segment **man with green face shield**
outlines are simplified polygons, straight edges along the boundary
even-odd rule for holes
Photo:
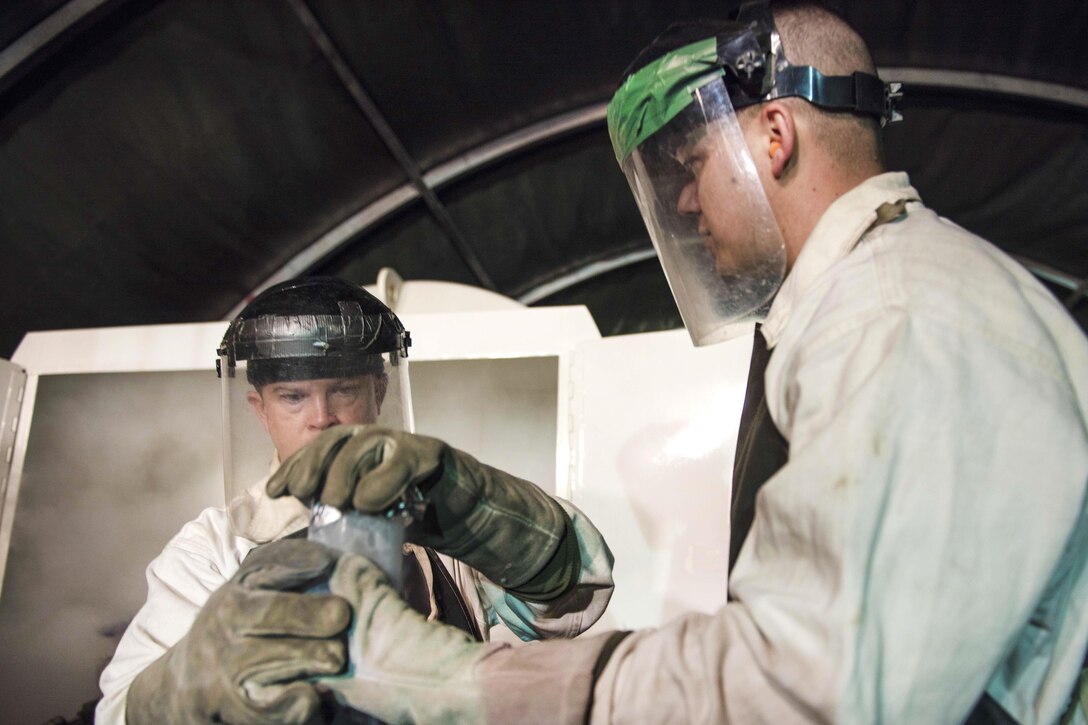
[[[1070,701],[1088,644],[1088,342],[1063,308],[1024,270],[994,247],[927,210],[904,174],[883,172],[879,127],[895,118],[896,89],[878,81],[865,43],[837,16],[807,3],[774,10],[751,2],[730,22],[696,22],[673,27],[638,57],[609,106],[609,131],[692,339],[699,345],[730,337],[742,321],[763,320],[756,339],[735,469],[729,602],[713,615],[691,613],[655,630],[509,649],[470,642],[456,632],[411,616],[373,565],[358,556],[339,559],[331,588],[352,603],[357,624],[349,639],[350,675],[320,679],[342,698],[392,721],[541,722],[1048,722],[1085,717]],[[398,488],[390,480],[427,480],[430,467],[358,446],[315,476],[338,492]]]

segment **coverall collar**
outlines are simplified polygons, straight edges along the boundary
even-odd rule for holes
[[[918,192],[912,187],[906,172],[887,172],[866,180],[833,202],[820,218],[807,240],[772,304],[762,328],[768,347],[773,349],[797,302],[821,275],[849,254],[871,228],[885,221],[877,211],[886,205],[919,200]]]

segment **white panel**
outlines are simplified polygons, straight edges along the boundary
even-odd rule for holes
[[[571,350],[581,341],[601,338],[596,326],[586,307],[572,307],[530,308],[466,313],[408,314],[401,316],[403,324],[411,333],[413,344],[408,355],[412,361],[421,360],[499,358],[545,356]]]
[[[98,328],[27,333],[11,360],[23,367],[31,374],[38,375],[92,372],[122,372],[214,369],[217,348],[226,330],[227,322]]]
[[[219,398],[214,371],[38,376],[33,421],[26,443],[0,602],[0,696],[6,721],[36,723],[60,714],[71,718],[82,703],[98,698],[97,677],[127,622],[147,596],[143,569],[185,522],[195,517],[203,507],[222,503],[221,437],[218,428]]]
[[[595,324],[586,307],[578,306],[439,314],[406,314],[400,317],[414,339],[410,355],[416,430],[440,437],[487,462],[565,496],[569,488],[570,459],[569,372],[576,347],[584,342],[601,339]],[[445,377],[426,370],[425,366],[434,361],[458,361]],[[459,396],[472,390],[476,396],[461,414],[457,410]],[[538,457],[542,446],[553,446],[550,467]],[[486,367],[481,361],[519,360],[518,365]],[[474,432],[461,417],[471,416],[480,430]],[[531,440],[533,455],[522,452]],[[504,430],[503,417],[510,417],[510,425]]]
[[[2,586],[4,566],[17,486],[12,484],[9,491],[9,483],[14,479],[13,470],[16,437],[21,417],[21,408],[26,388],[27,376],[22,368],[6,360],[0,359],[0,586]],[[8,506],[9,497],[12,503]]]
[[[687,610],[713,612],[726,601],[731,470],[751,348],[751,334],[708,347],[694,349],[684,329],[669,332],[606,338],[578,346],[573,378],[575,458],[571,498],[600,528],[615,556],[616,590],[608,611],[594,630],[657,626]]]
[[[414,362],[410,369],[416,413],[416,432],[437,437],[491,465],[536,483],[550,493],[556,492],[556,428],[558,389],[558,357]]]
[[[22,368],[6,360],[0,359],[0,514],[3,509],[3,502],[14,452],[14,441],[20,415],[20,409],[27,376]]]

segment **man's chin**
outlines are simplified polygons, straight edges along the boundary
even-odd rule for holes
[[[780,265],[779,261],[773,257],[757,257],[751,256],[740,259],[732,255],[723,255],[715,258],[715,268],[719,276],[726,282],[735,282],[743,284],[751,284],[755,280],[760,280],[778,277]]]
[[[744,283],[754,275],[758,268],[751,265],[740,265],[732,260],[727,261],[716,263],[716,271],[719,277],[728,284]]]

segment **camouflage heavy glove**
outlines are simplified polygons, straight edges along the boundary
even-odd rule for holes
[[[285,462],[268,482],[267,491],[273,497],[289,493],[305,501],[319,495],[321,502],[337,507],[371,513],[382,512],[401,498],[409,486],[417,486],[430,503],[425,516],[408,529],[406,538],[467,563],[510,592],[530,601],[551,601],[575,585],[581,565],[576,536],[570,518],[558,503],[532,484],[484,464],[436,439],[374,426],[338,426],[327,430]]]
[[[319,722],[320,704],[317,692],[308,677],[334,674],[346,668],[345,647],[340,637],[351,622],[351,608],[340,597],[295,593],[280,590],[299,589],[331,572],[336,556],[323,546],[304,540],[281,540],[253,550],[232,579],[215,591],[201,610],[188,634],[138,676],[127,691],[127,724],[160,723],[299,724]]]
[[[350,602],[356,615],[349,637],[350,670],[341,676],[318,679],[320,684],[332,690],[337,701],[389,723],[581,723],[586,720],[596,664],[606,657],[617,635],[554,641],[515,648],[499,643],[477,643],[463,631],[438,622],[430,622],[403,602],[379,568],[360,555],[342,555],[330,581],[331,591]]]

